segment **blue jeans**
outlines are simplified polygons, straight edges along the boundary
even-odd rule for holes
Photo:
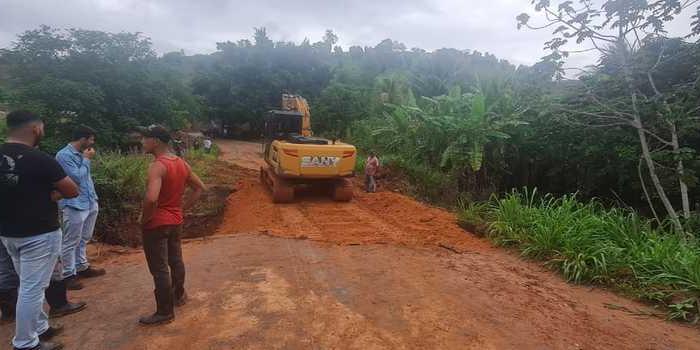
[[[87,244],[92,238],[99,209],[97,202],[91,202],[89,210],[78,210],[71,207],[64,207],[62,211],[63,216],[63,240],[61,256],[61,260],[63,267],[62,277],[67,278],[75,275],[79,272],[87,269],[89,266],[86,249]]]
[[[16,330],[13,345],[17,348],[32,348],[39,344],[38,335],[46,331],[49,327],[48,318],[43,309],[44,299],[44,293],[49,284],[51,275],[60,254],[61,246],[61,229],[52,232],[23,238],[7,237],[0,237],[13,261],[14,267],[19,275],[19,288],[16,315]]]

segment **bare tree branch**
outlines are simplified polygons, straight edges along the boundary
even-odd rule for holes
[[[587,96],[591,98],[595,103],[604,109],[608,110],[608,111],[623,117],[626,117],[630,119],[630,120],[634,119],[634,115],[629,113],[620,111],[616,109],[612,106],[606,103],[604,103],[598,98],[596,94],[589,90],[587,90]]]
[[[617,39],[615,36],[607,35],[600,33],[581,23],[576,23],[582,26],[579,28],[572,24],[561,16],[562,15],[557,14],[548,8],[545,8],[545,13],[548,13],[555,18],[555,20],[564,25],[578,32],[586,32],[590,34],[589,37],[594,37],[600,40],[609,42],[614,43]]]
[[[642,165],[643,159],[644,158],[640,157],[637,168],[640,181],[641,185],[649,206],[656,221],[660,224],[661,222],[653,204],[644,180],[642,170]]]
[[[577,114],[582,115],[603,119],[616,120],[630,126],[635,126],[632,121],[625,118],[619,116],[609,115],[605,115],[601,114],[582,111],[578,111],[564,108],[560,108],[562,111],[573,114]]]
[[[642,131],[656,139],[663,144],[671,146],[673,144],[669,141],[661,137],[656,134],[645,128],[640,128]]]

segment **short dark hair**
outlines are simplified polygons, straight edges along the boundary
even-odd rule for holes
[[[18,110],[9,113],[6,118],[6,123],[9,130],[15,130],[23,127],[31,123],[36,122],[42,122],[42,118],[38,115],[28,111],[24,110]]]
[[[79,126],[73,130],[72,137],[72,141],[76,141],[81,139],[84,138],[89,138],[92,136],[96,136],[96,131],[93,129],[89,127],[84,125]]]
[[[159,140],[164,143],[169,143],[172,139],[169,130],[163,126],[154,124],[146,127],[139,128],[139,131],[143,137],[150,138],[154,138]]]

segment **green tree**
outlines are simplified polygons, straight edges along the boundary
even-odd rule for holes
[[[148,38],[136,33],[111,33],[80,29],[60,30],[45,26],[22,33],[12,47],[2,51],[0,59],[10,75],[8,84],[14,91],[10,104],[15,108],[28,108],[41,113],[49,127],[45,146],[52,149],[65,142],[72,127],[77,124],[91,125],[98,130],[100,141],[103,145],[120,146],[125,140],[125,131],[137,126],[157,122],[176,128],[185,126],[183,119],[192,120],[200,114],[200,101],[192,95],[183,75],[165,62],[158,60]]]
[[[370,90],[368,89],[337,83],[333,83],[322,90],[320,96],[315,102],[315,106],[312,112],[312,121],[314,130],[323,134],[336,138],[340,138],[346,135],[352,123],[367,117]]]
[[[652,41],[660,40],[664,42],[666,38],[665,24],[673,18],[692,2],[666,1],[647,2],[643,1],[605,1],[599,10],[590,0],[582,0],[578,7],[571,1],[564,1],[554,5],[548,0],[534,1],[536,11],[545,13],[546,21],[541,25],[532,25],[528,14],[522,14],[517,17],[519,27],[538,29],[554,27],[553,38],[544,45],[552,52],[549,58],[560,62],[572,53],[566,48],[571,39],[578,45],[589,44],[585,51],[597,51],[604,59],[603,63],[610,63],[618,69],[614,74],[608,76],[613,80],[617,93],[609,97],[588,93],[588,97],[595,108],[585,110],[577,109],[562,109],[563,112],[585,117],[598,127],[626,125],[636,130],[642,158],[657,195],[671,220],[679,231],[683,230],[678,214],[659,175],[658,165],[654,158],[654,140],[659,141],[663,148],[670,148],[677,164],[676,173],[680,187],[683,217],[690,218],[690,209],[684,162],[679,142],[678,113],[674,113],[669,105],[670,95],[659,90],[655,74],[659,64],[673,58],[665,56],[666,50],[660,50],[650,65],[639,65],[634,61]],[[657,113],[646,114],[644,103],[650,100],[660,108],[653,108]],[[667,138],[653,131],[664,126]],[[691,34],[699,34],[697,25],[691,29]]]

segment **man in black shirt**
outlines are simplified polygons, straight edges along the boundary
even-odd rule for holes
[[[8,136],[6,142],[0,146],[0,239],[5,246],[19,275],[20,282],[16,314],[16,331],[13,343],[14,349],[62,349],[61,344],[42,342],[61,330],[49,326],[47,315],[43,312],[44,294],[59,256],[62,236],[58,219],[58,209],[56,201],[61,198],[72,198],[78,196],[78,187],[66,174],[54,158],[36,148],[44,134],[44,124],[37,115],[23,111],[16,111],[7,115]]]

